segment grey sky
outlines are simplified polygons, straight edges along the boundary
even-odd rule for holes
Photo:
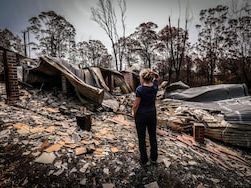
[[[110,50],[110,44],[109,40],[101,28],[96,23],[91,20],[91,13],[90,8],[96,5],[97,0],[1,0],[0,15],[0,28],[4,28],[6,27],[16,34],[20,34],[28,25],[28,19],[33,16],[37,15],[42,11],[54,10],[54,11],[63,16],[73,24],[76,29],[77,34],[76,39],[78,41],[93,39],[101,40]],[[231,0],[127,0],[126,26],[127,34],[134,32],[136,27],[143,22],[151,21],[155,23],[159,26],[159,29],[165,26],[168,22],[168,17],[171,16],[173,25],[177,25],[177,20],[180,14],[181,20],[181,26],[184,27],[184,19],[187,11],[190,19],[189,30],[190,40],[192,43],[196,41],[197,37],[197,33],[195,28],[195,24],[198,23],[199,14],[199,10],[217,6],[219,4],[230,4]],[[116,4],[116,0],[113,0]]]

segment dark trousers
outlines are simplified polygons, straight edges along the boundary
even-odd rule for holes
[[[152,161],[156,161],[158,156],[157,148],[156,129],[156,122],[157,124],[156,116],[156,112],[152,112],[148,113],[136,114],[135,120],[138,137],[139,147],[140,154],[140,158],[142,163],[146,163],[148,161],[148,157],[147,155],[145,137],[146,139],[146,129],[147,127],[149,136],[150,144],[150,158]]]

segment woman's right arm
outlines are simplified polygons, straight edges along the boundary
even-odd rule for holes
[[[140,97],[136,97],[136,98],[133,104],[132,109],[132,116],[135,117],[135,115],[139,107],[139,106],[141,99]]]

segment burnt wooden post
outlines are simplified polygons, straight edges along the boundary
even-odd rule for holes
[[[193,136],[195,140],[196,141],[200,143],[204,143],[205,132],[205,128],[203,124],[199,123],[195,123],[193,126]]]
[[[84,115],[76,116],[77,124],[82,130],[90,131],[91,129],[92,120],[91,118],[91,114],[86,114]]]
[[[107,85],[111,92],[112,92],[114,88],[114,84],[113,75],[110,71],[107,71],[106,74],[106,79]]]
[[[5,80],[7,99],[7,103],[11,105],[12,105],[16,104],[19,100],[19,90],[18,86],[17,69],[17,60],[16,55],[15,53],[4,50],[3,56],[4,70]]]
[[[71,84],[69,80],[68,81],[67,77],[62,74],[61,77],[61,84],[62,94],[65,96],[71,96],[75,90],[74,89],[74,88]]]
[[[63,75],[61,75],[61,79],[62,89],[63,94],[66,95],[67,93],[67,89],[68,91],[67,86],[67,80],[65,76]]]

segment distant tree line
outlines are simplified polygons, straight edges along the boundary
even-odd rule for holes
[[[23,51],[22,41],[18,35],[14,35],[11,31],[5,28],[6,29],[0,29],[0,46],[5,48],[7,49],[11,49],[17,52],[18,52],[22,53]]]
[[[188,28],[187,27],[188,21],[186,18],[184,27],[180,27],[180,19],[178,19],[178,23],[175,27],[169,16],[168,23],[164,27],[159,29],[157,24],[150,22],[141,23],[134,32],[126,36],[126,29],[125,25],[126,19],[126,4],[125,0],[118,0],[119,14],[115,11],[114,5],[111,0],[98,0],[97,5],[91,9],[92,18],[103,30],[111,40],[112,54],[109,54],[107,49],[101,41],[97,40],[82,41],[77,43],[75,40],[76,31],[73,25],[63,17],[52,11],[46,12],[42,12],[38,15],[29,19],[30,25],[26,28],[34,37],[34,41],[27,43],[38,55],[47,54],[56,57],[68,59],[70,62],[80,64],[82,68],[84,66],[100,66],[121,70],[132,68],[136,65],[143,67],[157,68],[163,80],[167,80],[169,83],[180,80],[192,86],[222,83],[246,83],[251,88],[251,9],[250,4],[246,3],[240,7],[234,6],[230,8],[228,6],[218,5],[218,7],[201,10],[199,17],[200,23],[196,25],[198,32],[198,40],[194,45],[189,42]],[[24,47],[19,37],[13,35],[8,29],[0,30],[0,45],[21,52],[23,51]],[[122,33],[118,33],[119,28],[122,28]]]

